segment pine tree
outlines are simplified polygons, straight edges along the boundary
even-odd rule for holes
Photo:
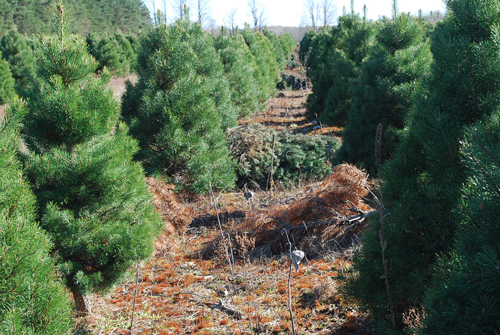
[[[384,144],[382,148],[381,156],[382,162],[390,158],[401,138],[406,118],[410,110],[416,88],[421,79],[428,73],[431,61],[429,44],[423,40],[424,32],[423,26],[419,20],[412,17],[407,13],[399,13],[397,7],[397,1],[393,1],[393,19],[384,17],[376,37],[378,43],[368,58],[364,60],[359,76],[350,89],[350,95],[352,99],[348,113],[349,121],[342,135],[343,139],[343,144],[339,154],[339,160],[360,164],[372,175],[376,175],[375,157],[374,153],[376,128],[379,123],[383,124],[382,140]]]
[[[500,332],[500,246],[499,242],[500,230],[499,220],[500,214],[500,123],[498,109],[490,120],[481,122],[467,130],[462,148],[463,161],[467,169],[468,180],[463,189],[458,211],[460,221],[455,249],[451,256],[441,257],[435,268],[436,273],[426,297],[424,308],[426,312],[424,334],[494,334]]]
[[[420,311],[427,286],[432,282],[432,271],[440,254],[446,255],[451,251],[460,219],[455,212],[461,200],[461,189],[466,180],[468,168],[462,162],[460,148],[465,128],[490,115],[500,107],[500,69],[498,32],[500,28],[499,5],[497,1],[456,0],[447,2],[448,16],[434,31],[431,48],[434,61],[431,67],[431,75],[423,81],[422,88],[416,96],[413,110],[407,122],[407,131],[393,158],[384,164],[382,170],[383,185],[382,190],[385,212],[385,251],[389,288],[398,327],[403,328],[403,314],[413,310]],[[380,276],[385,276],[383,267],[379,232],[381,220],[372,220],[371,229],[365,233],[363,247],[353,260],[357,275],[350,279],[347,287],[352,295],[382,323],[389,319],[390,309],[386,285]]]
[[[258,85],[258,67],[254,57],[245,42],[242,35],[238,32],[231,36],[226,36],[224,28],[220,34],[214,38],[214,45],[220,57],[231,92],[231,98],[237,110],[239,116],[251,115],[261,110],[263,106],[259,99],[259,93],[261,89]]]
[[[217,189],[229,189],[234,187],[235,178],[234,165],[231,159],[223,131],[235,125],[237,116],[235,108],[231,104],[230,90],[224,75],[223,66],[213,45],[212,38],[203,32],[200,25],[191,23],[187,17],[168,27],[163,22],[142,37],[138,60],[139,83],[133,88],[130,84],[123,98],[122,116],[130,124],[131,134],[139,140],[141,150],[137,157],[151,173],[156,173],[184,180],[184,184],[191,190],[198,193],[208,193],[210,183]]]
[[[313,86],[312,90],[307,99],[308,109],[308,113],[311,118],[321,117],[324,111],[326,98],[335,78],[333,74],[337,69],[336,64],[331,62],[331,55],[336,52],[335,45],[339,42],[338,37],[341,31],[337,28],[332,29],[325,29],[318,33],[309,33],[304,37],[306,45],[303,49],[302,44],[300,58],[307,70],[307,73],[311,80]]]
[[[262,92],[260,97],[261,102],[265,102],[270,96],[276,92],[276,84],[281,80],[280,75],[279,67],[276,61],[276,57],[272,51],[270,43],[263,33],[259,32],[254,32],[248,27],[241,32],[251,52],[254,56],[261,74],[262,76],[262,82],[259,82],[260,87],[262,87]]]
[[[0,40],[0,51],[3,57],[9,64],[12,75],[16,83],[16,90],[20,96],[24,91],[31,83],[30,79],[34,76],[35,68],[35,60],[33,52],[32,42],[25,36],[15,30],[11,30],[8,34],[4,35]]]
[[[14,88],[15,82],[13,78],[10,70],[9,65],[6,61],[1,58],[1,52],[0,54],[0,105],[6,104],[12,99],[14,98],[16,93]]]
[[[325,124],[343,127],[349,122],[348,114],[351,108],[353,97],[351,87],[359,77],[361,70],[361,64],[371,53],[373,47],[375,34],[377,30],[376,26],[366,20],[366,17],[360,18],[359,15],[348,14],[339,17],[339,22],[333,32],[334,44],[326,56],[327,71],[319,72],[318,70],[318,75],[323,77],[331,82],[323,84],[327,86],[321,91],[327,94],[324,98],[316,94],[318,100],[325,102],[321,103],[314,101],[310,106],[310,117],[319,115],[319,121]]]
[[[22,155],[28,178],[36,196],[41,227],[50,235],[54,244],[52,251],[59,258],[59,268],[64,276],[67,285],[73,292],[79,313],[86,313],[83,296],[86,292],[104,290],[120,279],[132,263],[150,256],[153,249],[153,240],[161,228],[161,221],[151,202],[140,164],[132,162],[132,157],[138,150],[137,144],[127,133],[127,127],[119,121],[119,109],[111,91],[105,88],[109,76],[105,70],[100,78],[93,76],[98,63],[88,54],[83,38],[69,33],[68,24],[63,5],[58,4],[55,23],[55,36],[41,37],[41,46],[37,55],[39,85],[32,86],[27,93],[26,102],[18,107],[27,109],[22,131],[29,152]]]
[[[55,262],[49,254],[52,245],[49,238],[45,232],[39,228],[35,221],[35,200],[21,171],[21,165],[16,156],[16,152],[20,145],[18,128],[22,114],[9,110],[0,122],[0,188],[0,252],[2,256],[0,260],[0,334],[68,334],[72,324],[72,311],[68,294],[64,291],[64,286],[57,277]]]

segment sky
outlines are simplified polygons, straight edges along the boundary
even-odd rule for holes
[[[304,0],[257,0],[266,8],[268,26],[280,25],[283,26],[300,26],[301,16],[304,9]],[[225,19],[233,8],[236,8],[237,18],[236,23],[242,28],[245,22],[250,22],[250,17],[248,14],[248,9],[247,0],[209,0],[213,18],[216,20],[218,26],[223,25]],[[409,12],[417,16],[419,8],[425,14],[431,11],[441,11],[443,14],[445,10],[445,3],[441,0],[399,0],[398,3],[400,12]],[[368,18],[375,20],[382,16],[392,16],[391,10],[392,4],[392,0],[355,0],[354,3],[355,12],[361,13],[365,3],[368,9]],[[338,17],[342,14],[342,9],[345,5],[346,10],[350,11],[350,0],[333,0],[334,3],[337,8]]]

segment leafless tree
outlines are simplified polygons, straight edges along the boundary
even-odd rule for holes
[[[332,26],[335,22],[337,14],[337,8],[333,2],[333,0],[320,0],[319,5],[318,3],[319,11],[319,17],[318,15],[319,22],[322,26],[324,28],[330,26]]]
[[[321,27],[325,28],[334,24],[336,19],[337,9],[332,0],[305,0],[304,5],[304,10],[301,17],[301,25],[316,30]]]
[[[209,25],[211,17],[211,9],[209,5],[209,0],[196,0],[196,15],[197,23],[198,21],[201,25],[201,26],[205,28]]]
[[[301,17],[301,25],[306,27],[310,27],[311,29],[316,30],[317,28],[317,16],[318,8],[317,4],[315,0],[305,0],[304,5],[304,10]]]
[[[252,19],[253,26],[255,30],[257,30],[261,31],[267,24],[267,18],[266,14],[265,9],[257,0],[248,0],[249,13]]]
[[[157,21],[157,16],[156,5],[156,1],[154,0],[143,0],[144,3],[150,12],[153,16],[153,23],[156,27]]]
[[[188,0],[170,0],[170,3],[173,9],[173,16],[175,20],[179,19],[185,19],[185,15],[186,15],[185,11],[185,7],[189,7],[189,5]]]
[[[237,27],[236,22],[236,12],[237,12],[236,8],[232,8],[228,15],[224,18],[224,24],[230,32],[231,36],[232,35]]]

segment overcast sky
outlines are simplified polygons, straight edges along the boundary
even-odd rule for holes
[[[258,0],[266,9],[268,26],[278,25],[287,26],[300,26],[301,16],[304,9],[304,0]],[[247,0],[209,0],[213,18],[215,19],[218,25],[224,25],[224,19],[230,12],[233,7],[237,12],[237,23],[241,28],[245,22],[250,22],[250,18],[248,14],[248,9]],[[400,11],[417,15],[419,9],[422,9],[424,14],[434,11],[441,11],[443,14],[445,10],[445,3],[441,0],[399,0],[398,2]],[[355,11],[361,13],[365,3],[368,9],[368,18],[373,19],[377,19],[382,16],[392,16],[391,12],[392,0],[356,0],[354,3]],[[333,0],[337,8],[338,16],[342,14],[343,6],[348,12],[350,9],[350,0]],[[162,6],[163,0],[156,0],[157,8]],[[167,7],[167,14],[172,11]]]

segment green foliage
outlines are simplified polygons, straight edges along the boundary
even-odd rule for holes
[[[41,227],[49,233],[54,243],[52,251],[58,258],[59,268],[70,288],[81,293],[108,288],[118,280],[132,263],[150,256],[153,249],[153,240],[161,228],[161,221],[151,202],[140,164],[132,162],[132,156],[138,151],[137,142],[127,135],[127,126],[118,122],[119,110],[111,91],[104,87],[109,76],[105,71],[100,78],[93,76],[98,64],[87,52],[83,38],[69,33],[68,22],[62,5],[58,5],[56,28],[56,35],[41,37],[41,47],[37,51],[39,84],[29,88],[25,103],[18,104],[17,109],[27,109],[22,131],[29,152],[22,155],[28,178],[36,195]]]
[[[1,58],[1,52],[0,54],[0,105],[6,104],[15,97],[16,93],[14,87],[15,82],[10,71],[9,65],[6,61]]]
[[[263,31],[264,36],[268,39],[271,50],[275,57],[276,62],[281,73],[282,70],[283,71],[286,65],[287,61],[288,58],[283,45],[282,44],[280,39],[274,33],[269,31],[267,29]]]
[[[127,37],[121,34],[114,34],[112,35],[105,36],[97,42],[94,36],[87,36],[87,40],[89,51],[96,59],[99,63],[98,71],[102,71],[104,67],[107,67],[109,71],[119,76],[123,76],[135,70],[135,66],[137,65],[137,55],[130,42],[133,38],[129,40]]]
[[[500,184],[500,128],[498,111],[496,111],[494,117],[467,130],[462,148],[463,160],[468,170],[468,179],[462,191],[458,213],[461,219],[457,236],[457,243],[451,257],[442,257],[437,265],[433,284],[427,294],[424,307],[428,315],[425,320],[424,334],[492,334],[500,332],[500,246],[497,239],[500,234],[499,218],[500,212],[500,195],[498,191]]]
[[[352,97],[351,87],[360,74],[362,61],[369,55],[373,42],[375,32],[374,25],[361,18],[356,14],[351,14],[340,16],[338,25],[330,29],[325,29],[318,33],[314,32],[308,32],[301,42],[299,58],[306,67],[313,86],[312,92],[308,97],[308,113],[311,118],[316,118],[323,123],[338,126],[344,126],[348,121],[348,113],[351,107]]]
[[[85,35],[92,31],[97,34],[121,32],[126,33],[137,33],[151,25],[151,17],[147,7],[142,0],[91,0],[83,1],[67,0],[66,4],[74,19],[70,27],[71,32]],[[55,4],[56,0],[0,0],[0,37],[6,32],[15,29],[23,34],[46,34],[51,32],[51,25],[53,14],[51,10]]]
[[[262,33],[258,32],[254,32],[247,27],[242,32],[244,38],[257,63],[262,79],[259,78],[259,85],[262,91],[260,97],[261,102],[267,101],[268,97],[276,92],[276,84],[281,80],[280,75],[279,66],[276,60],[276,56],[273,53],[271,44],[267,37]]]
[[[36,66],[33,51],[35,42],[18,32],[14,30],[11,30],[0,39],[0,51],[3,57],[9,64],[10,70],[16,83],[16,90],[19,95],[23,95],[24,90],[31,84],[31,79],[34,75]]]
[[[350,90],[351,102],[347,113],[349,120],[343,133],[343,145],[339,155],[341,161],[360,164],[372,175],[376,175],[375,156],[374,152],[376,127],[381,122],[383,126],[381,160],[385,161],[391,157],[401,138],[406,118],[409,113],[417,86],[423,77],[428,74],[432,57],[430,51],[429,45],[423,38],[424,32],[422,23],[404,12],[391,19],[384,17],[381,22],[376,37],[378,43],[370,55],[362,63],[358,78],[352,81]]]
[[[256,124],[249,124],[231,130],[227,136],[233,158],[237,161],[238,184],[241,186],[252,181],[256,182],[262,187],[266,187],[272,167],[273,171],[273,180],[288,185],[298,181],[303,181],[322,178],[330,173],[332,169],[331,159],[335,152],[340,146],[340,141],[336,138],[317,135],[313,136],[299,134],[295,135],[284,132],[277,133],[271,128]]]
[[[182,177],[191,191],[204,193],[208,192],[210,183],[217,189],[229,189],[233,187],[235,179],[234,164],[230,158],[223,131],[236,124],[236,111],[231,102],[231,91],[225,78],[223,65],[214,47],[212,38],[203,32],[199,24],[193,24],[186,20],[180,20],[168,27],[162,23],[142,37],[138,60],[139,83],[134,87],[130,85],[123,99],[123,118],[130,124],[131,134],[139,140],[141,150],[137,156],[151,173]]]
[[[2,256],[0,260],[0,334],[68,334],[72,324],[71,306],[66,291],[56,275],[56,268],[53,260],[49,253],[52,245],[48,237],[38,226],[35,222],[35,200],[21,172],[21,165],[17,159],[16,152],[20,144],[19,140],[18,127],[22,114],[9,110],[0,124],[0,187],[0,251]]]
[[[220,34],[214,38],[214,45],[219,55],[224,68],[225,77],[227,78],[231,92],[231,99],[238,112],[239,116],[251,115],[262,109],[263,105],[259,100],[259,94],[261,89],[258,85],[259,81],[258,75],[260,74],[255,58],[251,53],[242,35],[238,33],[231,36],[226,36],[223,29]]]
[[[408,118],[407,129],[394,157],[383,165],[382,174],[384,182],[382,190],[385,210],[388,214],[385,219],[386,256],[388,264],[388,279],[398,327],[403,328],[402,315],[413,309],[421,310],[426,289],[432,282],[432,269],[436,267],[438,255],[448,256],[452,249],[460,216],[455,212],[462,200],[461,189],[471,168],[463,163],[460,150],[465,128],[480,120],[489,118],[500,106],[500,45],[497,34],[500,29],[499,3],[495,1],[478,1],[458,0],[448,2],[448,16],[434,31],[431,48],[434,61],[431,67],[431,75],[425,78],[421,88],[415,98],[414,109]],[[363,247],[354,258],[354,264],[357,274],[350,279],[347,287],[352,295],[382,323],[387,320],[390,313],[386,287],[380,277],[384,272],[383,268],[379,236],[380,222],[373,219],[370,230],[365,234]]]
[[[291,134],[284,132],[277,137],[280,144],[277,154],[280,162],[278,169],[276,171],[276,178],[287,184],[302,180],[318,179],[327,175],[331,172],[332,166],[329,162],[335,152],[340,146],[340,142],[337,138],[333,138],[328,136],[314,135]]]

